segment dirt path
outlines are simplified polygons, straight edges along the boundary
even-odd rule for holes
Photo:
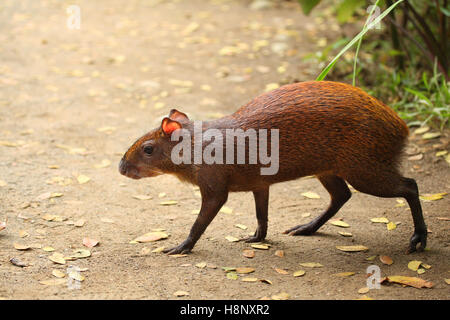
[[[168,175],[134,182],[118,174],[117,165],[123,153],[134,139],[156,126],[172,107],[178,107],[195,119],[213,118],[233,111],[272,84],[313,79],[320,68],[300,58],[337,34],[338,28],[332,23],[302,16],[294,3],[266,10],[249,10],[247,1],[148,1],[128,0],[76,1],[81,9],[81,30],[71,30],[66,27],[66,7],[74,1],[24,1],[4,0],[0,7],[0,222],[7,220],[7,227],[0,232],[0,297],[7,299],[173,299],[176,291],[187,291],[191,299],[257,299],[287,292],[290,299],[353,299],[361,297],[357,290],[366,286],[366,268],[372,264],[379,265],[382,275],[418,275],[406,267],[410,260],[421,260],[433,267],[419,277],[434,282],[433,289],[418,289],[393,285],[366,293],[373,299],[449,299],[450,289],[443,279],[450,278],[449,222],[438,218],[449,217],[450,197],[422,203],[430,231],[428,251],[411,255],[403,254],[413,230],[409,209],[397,205],[396,199],[380,199],[356,193],[337,216],[349,224],[351,228],[343,229],[327,223],[315,237],[293,237],[281,234],[289,227],[310,220],[328,205],[328,194],[315,179],[304,179],[274,186],[271,190],[268,243],[272,244],[269,250],[256,250],[254,259],[243,257],[242,252],[249,244],[226,241],[226,236],[242,237],[253,232],[256,225],[253,200],[250,194],[231,194],[227,205],[233,212],[218,215],[189,256],[177,258],[149,251],[161,246],[170,247],[184,240],[196,216],[191,212],[200,207],[198,191]],[[422,160],[406,162],[405,173],[417,180],[422,193],[450,192],[450,166],[434,153],[448,147],[448,133],[429,142],[414,138],[412,142],[425,154]],[[85,236],[99,240],[90,257],[69,261],[64,266],[54,263],[47,258],[54,253],[42,250],[49,245],[66,257],[80,247]],[[40,281],[58,278],[51,275],[54,268],[65,273],[69,265],[87,269],[82,274],[85,278],[77,288],[66,284],[44,285]],[[273,284],[228,279],[224,267],[255,267],[251,277],[270,280]],[[154,229],[165,229],[170,238],[157,242],[132,244],[131,240]],[[357,245],[369,247],[367,252],[348,253],[337,250],[336,245]],[[397,229],[388,231],[385,224],[369,222],[374,217],[385,217],[397,223]],[[377,255],[388,255],[395,261],[390,267],[381,263]],[[298,266],[305,262],[319,262],[324,267],[312,269]],[[299,194],[307,191],[316,192],[321,199],[309,199]],[[14,248],[14,242],[33,247],[22,252]],[[293,278],[292,273],[300,268],[307,272],[303,277]],[[23,268],[10,264],[11,257],[29,266]],[[353,276],[343,278],[333,275],[340,272],[356,272]],[[161,201],[177,200],[176,205],[162,206]],[[80,184],[77,180],[82,175],[89,177],[90,181]],[[342,237],[337,231],[351,232],[354,237]],[[135,195],[152,196],[149,200],[136,200]],[[275,250],[284,250],[284,257],[275,256]],[[274,268],[285,269],[289,275],[277,273]],[[247,230],[237,229],[236,224],[248,226]],[[376,255],[375,261],[366,261],[367,257]]]

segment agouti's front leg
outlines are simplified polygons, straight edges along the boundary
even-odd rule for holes
[[[268,213],[269,191],[269,187],[257,191],[253,191],[255,202],[257,222],[258,224],[257,229],[253,236],[247,238],[241,239],[247,242],[259,242],[264,240],[267,234],[268,220]]]
[[[207,190],[200,188],[202,196],[202,203],[200,212],[196,220],[193,225],[187,238],[179,245],[173,248],[162,251],[165,253],[172,254],[178,254],[189,253],[208,226],[217,214],[220,209],[225,203],[227,200],[228,192],[224,190]]]

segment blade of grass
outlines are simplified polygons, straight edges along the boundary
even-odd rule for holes
[[[362,41],[363,37],[362,35],[358,42],[355,54],[353,70],[353,78],[352,83],[354,87],[356,84],[356,69],[358,56],[360,48]],[[375,4],[372,7],[368,17],[364,25],[364,27],[366,27],[372,16],[374,12],[376,7],[377,7],[380,0],[377,0]]]
[[[403,2],[403,0],[399,0],[396,2],[382,13],[367,26],[364,27],[362,31],[349,42],[327,66],[320,74],[316,79],[316,81],[322,81],[334,66],[338,59],[350,48],[363,36],[374,26],[378,23],[396,7],[399,3]]]

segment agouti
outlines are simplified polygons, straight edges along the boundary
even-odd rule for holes
[[[231,115],[222,118],[201,123],[189,120],[186,114],[174,109],[163,119],[160,127],[151,131],[136,141],[125,154],[119,164],[120,174],[136,179],[164,174],[173,174],[183,181],[198,185],[202,196],[201,210],[186,240],[179,245],[165,252],[171,254],[190,252],[207,227],[227,200],[229,191],[252,191],[256,205],[257,229],[253,236],[242,240],[257,242],[264,240],[267,233],[269,188],[271,184],[291,180],[310,175],[316,176],[331,196],[331,204],[322,214],[307,224],[295,226],[284,232],[293,235],[309,235],[314,233],[340,209],[352,196],[346,181],[358,191],[380,197],[404,197],[410,206],[415,229],[409,244],[408,252],[421,250],[426,247],[427,229],[423,218],[416,181],[403,177],[398,171],[398,164],[409,132],[405,123],[387,106],[358,88],[338,82],[321,81],[290,84],[260,95]],[[269,169],[268,154],[272,156]],[[238,153],[245,150],[245,155]]]

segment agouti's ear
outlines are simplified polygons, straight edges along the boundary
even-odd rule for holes
[[[170,136],[175,130],[183,128],[179,122],[166,117],[162,120],[161,126],[162,130],[166,135]]]
[[[172,120],[183,122],[185,122],[189,121],[189,119],[186,114],[175,109],[172,109],[169,114],[169,118]]]

